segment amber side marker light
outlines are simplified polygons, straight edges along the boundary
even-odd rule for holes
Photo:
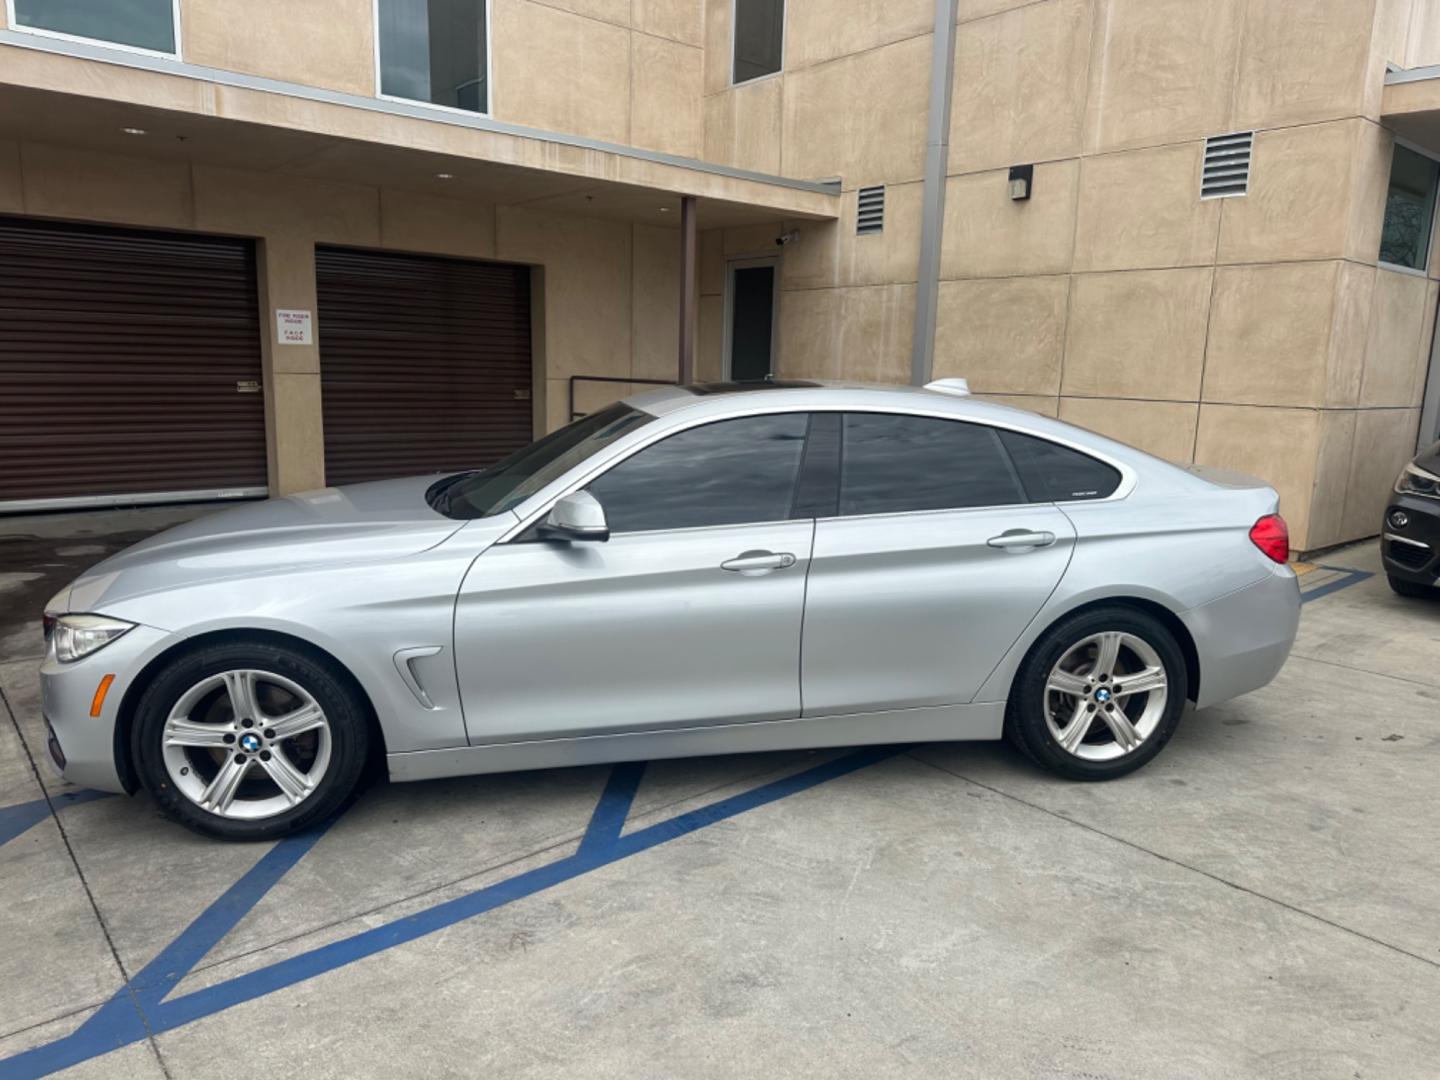
[[[104,676],[100,681],[93,697],[90,712],[90,717],[99,717],[109,690],[116,675],[112,673]]]

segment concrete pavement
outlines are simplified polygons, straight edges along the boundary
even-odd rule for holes
[[[1440,798],[1440,605],[1394,598],[1381,578],[1314,573],[1295,656],[1270,688],[1185,719],[1165,753],[1137,775],[1106,785],[1072,785],[1047,777],[1002,745],[950,744],[861,758],[842,752],[656,762],[640,770],[574,769],[375,788],[325,834],[290,847],[218,845],[158,820],[142,796],[67,803],[65,786],[31,768],[41,751],[33,640],[14,634],[0,672],[0,840],[46,792],[54,805],[0,848],[0,1078],[71,1062],[70,1076],[276,1076],[717,1077],[750,1076],[1416,1077],[1440,1075]],[[1326,566],[1378,570],[1373,544],[1328,556]],[[587,833],[597,804],[625,811],[622,834]]]

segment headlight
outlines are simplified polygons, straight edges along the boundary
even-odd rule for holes
[[[1405,467],[1396,482],[1394,489],[1396,493],[1440,499],[1440,477],[1423,470],[1412,464]]]
[[[47,619],[48,635],[54,645],[56,659],[62,663],[71,663],[95,652],[132,629],[134,624],[107,617],[85,614],[66,614]]]

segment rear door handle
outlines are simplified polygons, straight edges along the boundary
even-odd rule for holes
[[[1032,531],[1020,529],[1012,529],[989,539],[986,543],[993,548],[1008,549],[1045,547],[1054,544],[1056,539],[1055,534],[1047,531]]]
[[[754,576],[793,566],[796,561],[795,555],[788,553],[778,553],[762,550],[749,550],[720,564],[723,570]]]

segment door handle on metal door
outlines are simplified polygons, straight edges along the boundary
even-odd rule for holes
[[[994,548],[1011,549],[1044,547],[1052,545],[1057,540],[1053,533],[1046,531],[1032,531],[1020,529],[1012,529],[989,539],[986,544]]]
[[[787,568],[794,565],[796,561],[795,555],[788,553],[778,553],[762,550],[749,550],[720,564],[723,570],[752,575],[767,573],[774,570]]]

